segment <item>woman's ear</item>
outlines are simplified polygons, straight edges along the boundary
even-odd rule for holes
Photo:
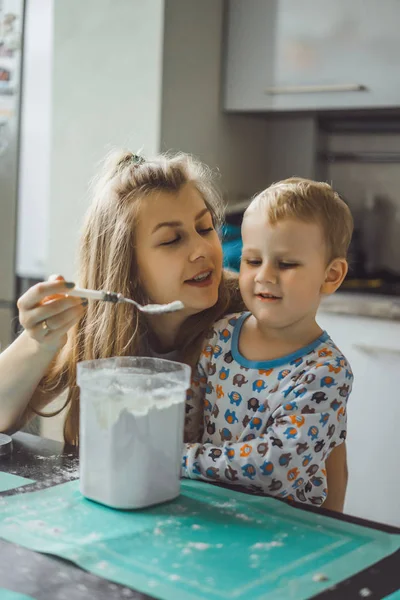
[[[321,287],[321,294],[328,295],[332,294],[339,288],[347,274],[348,270],[348,264],[346,259],[342,258],[336,258],[329,264],[325,272],[325,280]]]

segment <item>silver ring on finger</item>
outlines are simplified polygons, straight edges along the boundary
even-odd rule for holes
[[[45,333],[46,336],[49,333],[50,329],[48,325],[47,321],[46,319],[41,322],[41,326]]]

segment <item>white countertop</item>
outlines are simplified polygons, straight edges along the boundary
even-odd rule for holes
[[[395,320],[400,320],[400,297],[371,294],[359,294],[350,292],[336,292],[336,293],[323,299],[320,305],[319,312],[354,315]]]

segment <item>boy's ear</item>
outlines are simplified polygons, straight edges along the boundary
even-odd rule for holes
[[[348,264],[346,259],[342,258],[336,258],[329,264],[325,272],[325,280],[321,287],[321,294],[329,295],[334,293],[340,286],[346,276],[348,269]]]

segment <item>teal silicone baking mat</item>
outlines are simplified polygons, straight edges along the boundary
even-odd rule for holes
[[[0,587],[0,600],[35,600],[30,596],[9,590]]]
[[[35,482],[30,479],[25,478],[12,474],[0,471],[0,492],[6,491],[26,485],[33,483]]]
[[[79,490],[79,480],[32,493],[0,498],[0,537],[37,551],[54,554],[72,561],[92,573],[164,600],[219,600],[230,599],[274,600],[305,599],[367,567],[400,547],[400,537],[297,509],[271,498],[251,496],[201,482],[183,480],[181,496],[174,501],[141,511],[117,511],[84,499]]]

